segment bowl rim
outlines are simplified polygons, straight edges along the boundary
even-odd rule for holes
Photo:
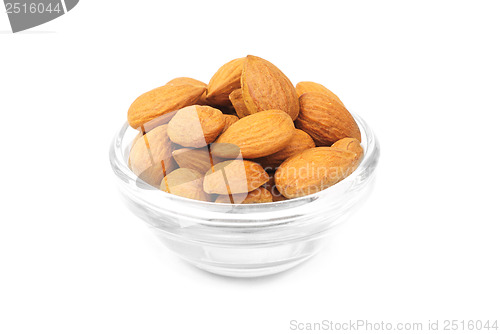
[[[361,143],[364,149],[364,155],[361,162],[354,172],[344,179],[331,187],[327,188],[316,193],[297,198],[276,202],[245,204],[222,203],[208,202],[190,199],[168,193],[161,190],[146,183],[133,173],[128,166],[128,158],[122,155],[123,146],[131,143],[124,143],[123,138],[126,132],[131,129],[127,121],[114,136],[110,146],[109,155],[111,166],[116,176],[129,186],[134,188],[137,193],[146,192],[150,195],[154,193],[161,197],[173,200],[179,203],[183,203],[190,206],[197,205],[209,208],[224,208],[224,212],[232,209],[244,207],[253,209],[251,213],[260,213],[265,212],[282,207],[289,208],[293,206],[310,202],[321,196],[325,196],[329,193],[335,192],[339,185],[344,184],[355,178],[364,171],[370,168],[375,169],[379,155],[379,146],[378,141],[373,131],[363,119],[355,113],[351,112],[360,130],[362,139]],[[137,186],[138,182],[141,186]]]

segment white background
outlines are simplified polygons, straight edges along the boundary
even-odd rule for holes
[[[500,216],[499,212],[500,26],[498,1],[202,1],[81,1],[72,11],[58,19],[20,34],[11,34],[6,14],[0,12],[0,137],[1,148],[0,299],[0,333],[293,333],[288,326],[293,319],[303,322],[358,320],[394,322],[404,321],[500,319]],[[129,104],[140,94],[178,76],[190,76],[207,82],[221,64],[249,53],[263,57],[278,65],[293,81],[311,80],[323,83],[340,96],[349,109],[361,115],[377,133],[382,151],[375,189],[368,201],[333,237],[329,247],[306,264],[281,275],[251,280],[235,280],[204,273],[182,262],[164,248],[141,221],[128,212],[118,196],[108,158],[108,148],[113,135],[124,122]]]

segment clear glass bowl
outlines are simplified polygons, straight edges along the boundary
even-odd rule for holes
[[[273,274],[292,268],[313,256],[321,247],[334,227],[346,219],[359,203],[362,203],[370,191],[379,155],[379,146],[374,134],[368,126],[359,116],[353,115],[361,131],[362,137],[362,145],[365,151],[364,158],[355,172],[339,183],[320,192],[305,197],[273,203],[253,204],[224,204],[196,201],[173,195],[159,190],[143,182],[128,168],[128,158],[131,142],[138,132],[125,124],[114,137],[110,150],[110,161],[118,181],[118,186],[128,208],[151,226],[153,231],[167,247],[185,260],[204,270],[217,274],[235,277],[255,277]]]

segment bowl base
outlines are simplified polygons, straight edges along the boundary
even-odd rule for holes
[[[196,262],[183,258],[187,262],[202,270],[218,275],[237,278],[253,278],[267,276],[281,273],[301,264],[314,256],[316,254],[308,254],[307,256],[280,263],[269,263],[265,265],[259,265],[254,267],[246,266],[242,267],[238,266],[228,266]]]

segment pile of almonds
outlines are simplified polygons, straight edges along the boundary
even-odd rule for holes
[[[140,131],[130,147],[129,167],[142,180],[166,192],[196,200],[240,204],[272,202],[295,198],[315,193],[335,184],[351,174],[358,166],[363,156],[360,131],[354,119],[337,96],[322,85],[312,82],[300,82],[294,87],[290,80],[273,64],[257,56],[249,56],[230,61],[221,67],[213,76],[208,84],[186,77],[177,78],[138,97],[132,104],[128,112],[129,126]]]

